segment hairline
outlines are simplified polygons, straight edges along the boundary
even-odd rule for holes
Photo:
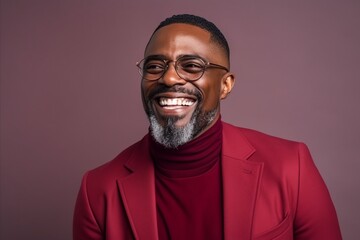
[[[221,49],[227,60],[229,65],[230,65],[230,55],[225,48],[225,47],[220,44],[217,40],[215,34],[208,30],[207,29],[195,24],[184,22],[174,22],[162,26],[158,26],[154,31],[150,37],[145,47],[144,51],[144,55],[152,39],[156,32],[165,27],[168,26],[175,24],[184,24],[196,27],[205,31],[209,33],[210,35],[210,43],[214,43],[216,45]]]

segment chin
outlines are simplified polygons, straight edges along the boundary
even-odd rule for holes
[[[216,119],[218,115],[218,111],[216,108],[215,110],[207,112],[196,111],[189,117],[170,116],[162,119],[159,122],[159,118],[154,115],[156,114],[150,114],[148,115],[150,123],[151,134],[157,142],[168,148],[176,148],[190,141],[195,138],[213,124]]]
[[[185,114],[162,114],[156,111],[150,111],[150,114],[147,116],[152,115],[153,115],[158,123],[162,125],[161,126],[165,127],[169,125],[170,124],[174,126],[175,127],[183,127],[191,122],[196,116],[198,111],[196,110]]]

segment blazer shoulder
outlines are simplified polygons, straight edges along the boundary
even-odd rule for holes
[[[131,169],[126,167],[128,160],[129,162],[132,158],[136,158],[136,155],[143,151],[145,145],[147,140],[147,134],[139,141],[130,146],[117,155],[115,158],[93,169],[86,172],[84,177],[89,185],[98,186],[108,186],[107,182],[108,183],[115,183],[116,179],[125,177],[131,173]]]
[[[273,176],[292,175],[296,176],[301,162],[307,165],[312,161],[310,153],[307,147],[304,143],[274,136],[254,130],[246,128],[238,127],[225,123],[223,126],[227,145],[231,145],[231,148],[236,150],[229,150],[227,151],[240,152],[242,148],[249,148],[248,145],[254,150],[247,160],[251,162],[259,162],[264,163],[264,171],[275,173]]]
[[[234,135],[241,136],[247,140],[249,144],[251,144],[257,151],[265,149],[271,149],[274,151],[278,150],[281,151],[289,151],[298,150],[299,145],[305,145],[300,142],[279,137],[275,136],[255,130],[247,128],[235,126],[224,122],[223,125],[224,130],[234,136]]]

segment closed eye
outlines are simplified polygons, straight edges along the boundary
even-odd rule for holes
[[[199,62],[189,61],[185,61],[180,64],[180,67],[185,71],[191,73],[196,73],[200,72],[204,70],[204,66],[203,65],[198,63]]]
[[[144,65],[144,69],[147,73],[154,74],[160,73],[164,71],[165,70],[165,66],[163,62],[161,61],[151,61],[149,62]]]

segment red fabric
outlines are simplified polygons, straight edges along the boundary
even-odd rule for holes
[[[222,203],[220,158],[222,141],[222,125],[219,119],[211,128],[194,140],[175,149],[168,149],[157,143],[151,137],[150,142],[150,152],[155,164],[155,179],[158,231],[160,240],[175,239],[197,239],[218,240],[223,238],[222,229]]]
[[[280,240],[317,240],[321,239],[332,240],[342,240],[335,210],[327,189],[313,161],[307,148],[304,144],[285,140],[273,137],[251,130],[235,127],[223,122],[223,140],[221,160],[221,171],[223,191],[224,231],[224,239],[261,240],[275,239]],[[147,136],[124,151],[113,160],[95,169],[88,172],[84,175],[75,207],[73,229],[73,240],[89,239],[94,240],[117,240],[140,239],[153,240],[158,239],[154,165],[149,153],[149,138]]]

